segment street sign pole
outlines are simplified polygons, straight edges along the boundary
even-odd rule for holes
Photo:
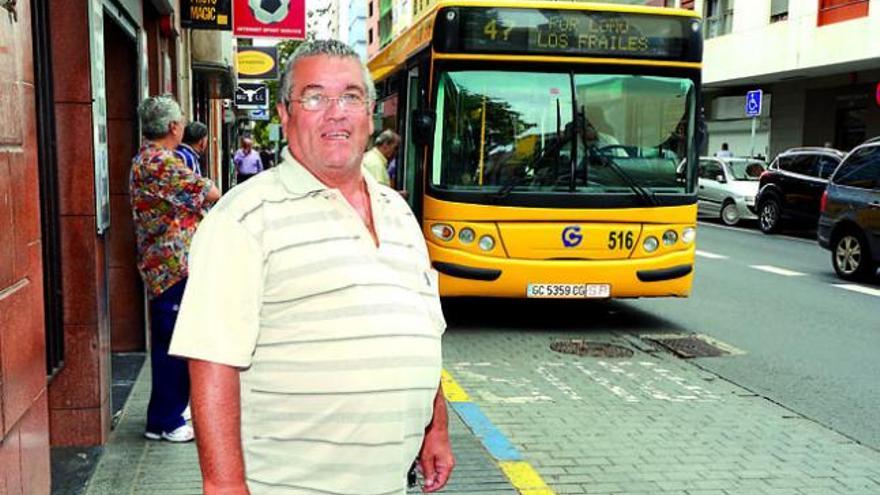
[[[752,117],[751,122],[751,128],[750,151],[750,157],[755,157],[755,141],[756,129],[757,117]]]

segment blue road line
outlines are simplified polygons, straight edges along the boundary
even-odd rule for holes
[[[470,402],[452,402],[449,404],[453,407],[460,417],[480,440],[485,447],[496,460],[503,461],[518,461],[524,459],[519,452],[510,442],[502,432],[497,429],[485,415],[477,404]]]

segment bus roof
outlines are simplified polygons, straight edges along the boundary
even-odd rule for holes
[[[700,15],[691,10],[674,8],[572,1],[538,0],[439,0],[422,14],[399,36],[370,59],[368,65],[375,80],[381,80],[400,66],[412,55],[428,45],[432,40],[437,13],[441,9],[451,7],[476,7],[497,8],[573,10],[600,12],[642,14],[694,18],[699,19]]]

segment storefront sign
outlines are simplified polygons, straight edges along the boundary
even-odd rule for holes
[[[235,36],[242,37],[263,37],[297,39],[305,39],[305,0],[234,0],[233,9],[233,31]]]
[[[278,78],[277,57],[277,47],[238,47],[237,52],[237,66],[239,79],[258,79],[262,80]]]
[[[236,90],[235,97],[235,106],[239,109],[268,109],[269,93],[268,88],[265,84],[259,83],[250,83],[240,82]]]
[[[225,30],[227,31],[232,29],[231,17],[232,9],[232,0],[180,0],[180,6],[181,26],[193,29],[218,30]]]

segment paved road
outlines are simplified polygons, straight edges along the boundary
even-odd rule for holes
[[[872,284],[848,284],[836,278],[830,263],[830,254],[808,238],[764,235],[753,229],[729,229],[716,224],[701,223],[698,232],[698,256],[693,296],[687,300],[641,300],[622,303],[622,310],[635,320],[651,321],[654,327],[667,325],[669,329],[704,333],[746,351],[744,356],[699,359],[699,365],[876,449],[880,449],[880,424],[877,420],[880,399],[880,282]]]

